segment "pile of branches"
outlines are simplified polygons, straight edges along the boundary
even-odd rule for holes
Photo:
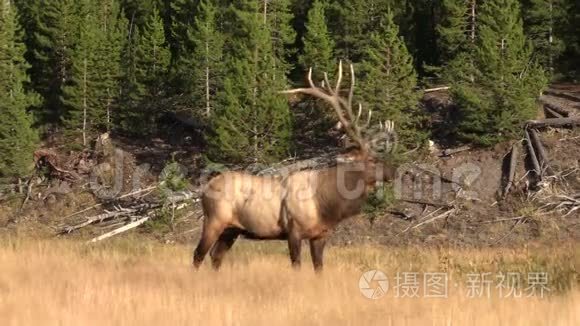
[[[562,178],[561,173],[559,173],[551,166],[549,157],[545,148],[541,140],[540,133],[542,128],[558,128],[575,127],[580,125],[580,118],[569,117],[563,118],[551,118],[540,120],[531,120],[526,122],[524,129],[525,150],[530,163],[531,168],[527,168],[526,176],[531,176],[532,181],[529,189],[538,189],[545,188],[548,184],[550,179],[555,180]],[[515,175],[518,157],[518,143],[514,144],[508,154],[509,158],[509,167],[504,176],[505,184],[502,190],[502,194],[504,198],[506,197],[515,184]]]
[[[573,213],[580,210],[580,193],[569,195],[554,195],[544,198],[544,201],[547,203],[539,209],[550,212],[556,212],[560,214],[564,217],[570,216]]]
[[[161,209],[168,208],[172,209],[173,215],[177,211],[193,205],[199,202],[199,198],[195,192],[185,191],[173,194],[164,199],[157,198],[151,199],[143,199],[151,193],[158,189],[158,185],[147,188],[124,195],[113,201],[102,203],[86,208],[67,217],[66,219],[91,211],[103,208],[103,212],[86,217],[76,223],[60,227],[57,233],[59,235],[63,235],[71,233],[92,225],[96,225],[106,229],[111,228],[115,229],[89,240],[89,243],[100,241],[133,229],[158,216]],[[194,211],[199,209],[199,207],[194,207]]]

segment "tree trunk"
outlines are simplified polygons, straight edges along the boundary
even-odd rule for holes
[[[85,58],[83,62],[83,116],[83,125],[82,129],[83,141],[83,146],[85,146],[86,148],[87,143],[86,138],[87,116],[87,59]]]
[[[206,86],[205,92],[206,98],[206,114],[208,117],[211,115],[210,94],[210,79],[209,81],[210,76],[209,57],[209,42],[207,39],[205,43],[206,55],[205,57],[206,61],[206,72],[205,76]]]
[[[471,21],[471,25],[470,38],[472,43],[475,43],[476,33],[476,0],[472,0],[470,6],[470,11],[471,11],[470,15]]]

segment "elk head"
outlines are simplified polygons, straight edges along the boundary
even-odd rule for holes
[[[338,122],[337,127],[344,130],[348,138],[345,151],[337,157],[338,166],[357,167],[364,173],[365,182],[369,185],[379,182],[391,181],[394,177],[396,167],[380,157],[391,152],[396,144],[396,135],[392,121],[380,122],[378,128],[369,129],[371,124],[372,110],[368,110],[363,119],[363,107],[359,102],[357,113],[353,112],[353,101],[355,82],[354,66],[350,65],[351,84],[346,98],[341,95],[341,85],[343,78],[343,70],[342,61],[339,61],[337,81],[333,88],[330,84],[327,73],[324,73],[324,80],[321,87],[316,87],[312,79],[312,68],[309,69],[308,80],[309,87],[282,91],[287,94],[295,94],[299,93],[309,95],[321,99],[330,105],[336,115]]]

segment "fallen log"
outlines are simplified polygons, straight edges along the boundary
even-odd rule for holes
[[[552,109],[547,105],[544,105],[544,110],[550,115],[555,118],[564,118],[564,115]]]
[[[579,95],[571,94],[567,92],[559,91],[550,89],[545,91],[544,90],[544,94],[562,98],[573,101],[580,102],[580,97]]]
[[[580,125],[580,118],[575,118],[553,118],[541,120],[530,120],[526,122],[526,127],[529,128],[556,127],[561,127],[572,126],[572,127]]]
[[[539,179],[541,180],[541,169],[534,148],[530,139],[529,131],[527,130],[526,129],[525,134],[526,142],[528,150],[528,153],[533,166],[535,172]]]
[[[518,151],[517,147],[517,143],[512,146],[510,158],[510,166],[508,172],[507,182],[505,188],[504,187],[503,197],[505,198],[509,192],[514,182],[515,174],[517,163]]]
[[[556,112],[564,117],[568,117],[573,113],[567,108],[562,106],[551,102],[545,101],[543,101],[544,107]]]
[[[532,143],[535,148],[535,151],[537,155],[538,161],[540,165],[542,176],[544,172],[545,171],[550,169],[547,153],[546,155],[546,153],[545,149],[535,129],[531,129],[528,131],[531,138]],[[547,172],[551,173],[553,172],[549,171]]]

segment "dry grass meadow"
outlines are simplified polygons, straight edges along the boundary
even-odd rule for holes
[[[129,237],[94,246],[70,241],[6,239],[0,240],[0,325],[313,325],[580,325],[580,297],[576,268],[580,260],[579,246],[573,244],[556,249],[482,250],[451,250],[392,249],[371,247],[342,248],[330,247],[326,256],[326,269],[322,275],[315,275],[311,270],[307,247],[303,250],[304,268],[298,272],[290,269],[283,243],[253,243],[241,241],[227,257],[222,270],[216,273],[209,268],[209,260],[198,273],[190,268],[191,248],[177,245],[161,245]],[[550,291],[544,297],[520,298],[500,296],[493,282],[490,295],[474,298],[468,295],[469,287],[464,279],[470,272],[492,272],[546,272],[549,277],[547,285]],[[418,297],[404,298],[394,289],[396,272],[446,272],[448,277],[447,297],[429,298],[424,295],[421,275]],[[382,269],[388,277],[389,285],[386,296],[374,300],[366,298],[359,291],[359,279],[363,272],[374,268]]]

